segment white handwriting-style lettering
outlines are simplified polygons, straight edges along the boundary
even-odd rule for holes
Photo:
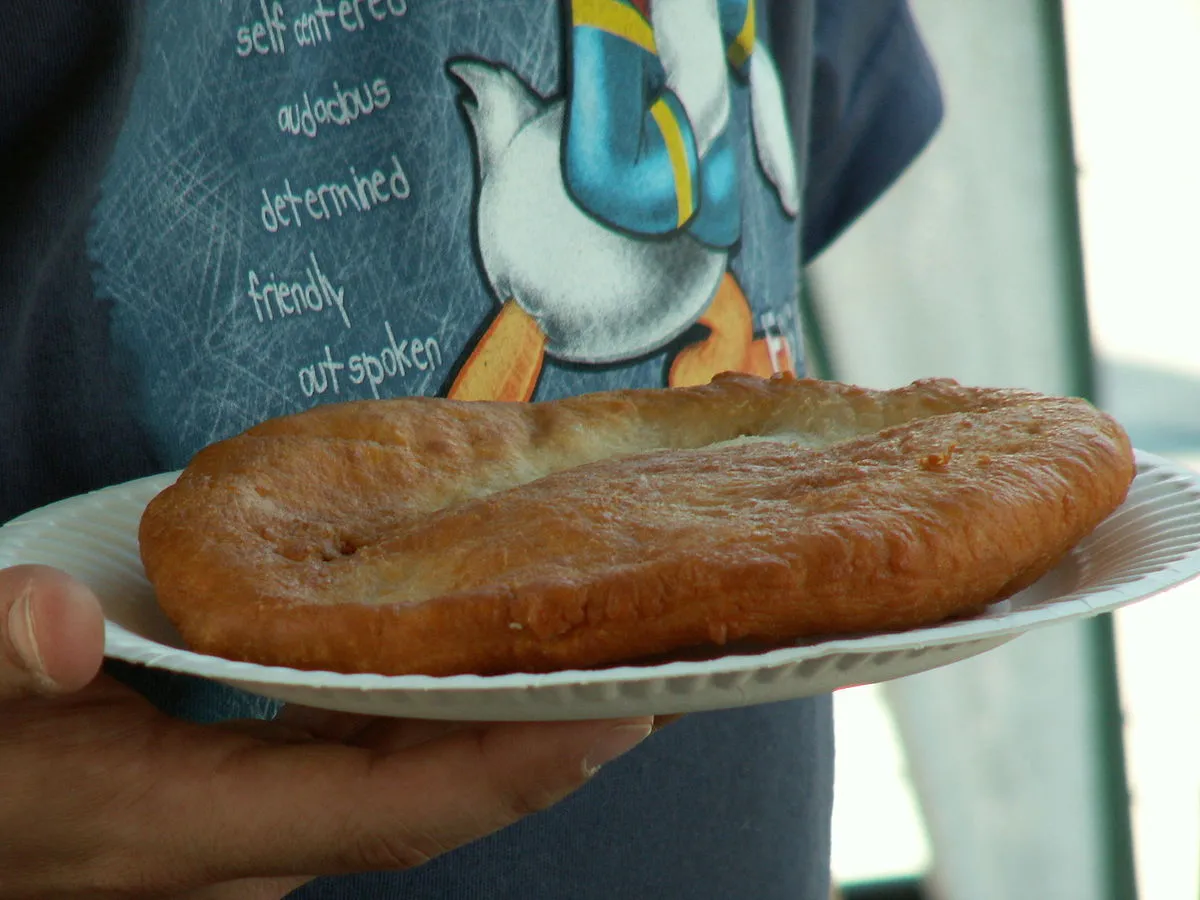
[[[443,359],[440,344],[435,337],[411,337],[398,339],[390,322],[384,320],[384,343],[378,350],[372,349],[351,354],[344,362],[335,359],[329,346],[324,347],[324,358],[312,364],[301,367],[298,371],[300,387],[304,396],[310,398],[328,393],[340,394],[349,389],[345,382],[355,386],[365,386],[373,398],[378,399],[382,396],[381,387],[390,379],[403,378],[414,372],[436,371],[441,367]]]
[[[336,309],[345,327],[351,329],[351,322],[345,306],[345,287],[335,284],[323,271],[314,252],[310,252],[303,280],[277,279],[273,271],[265,282],[253,268],[248,273],[248,286],[246,294],[253,304],[254,311],[259,322],[268,322],[309,313],[318,313]]]
[[[376,78],[345,89],[336,80],[332,82],[332,93],[311,99],[307,91],[303,92],[301,101],[280,105],[277,115],[277,124],[282,133],[312,138],[316,137],[321,127],[329,124],[346,126],[387,107],[392,99],[391,91],[385,78]]]
[[[284,54],[286,50],[284,38],[287,32],[287,26],[283,20],[284,14],[282,3],[277,0],[268,6],[267,0],[258,0],[262,18],[240,27],[236,30],[237,55],[243,59],[256,55]]]
[[[345,216],[351,213],[364,213],[393,200],[407,200],[411,194],[411,187],[406,173],[397,155],[392,153],[389,166],[378,168],[364,175],[359,174],[355,166],[349,166],[349,180],[327,182],[298,189],[293,188],[290,178],[284,177],[282,189],[272,193],[264,188],[261,193],[260,219],[265,229],[272,234],[291,227],[301,228],[305,217],[313,221],[324,221]]]

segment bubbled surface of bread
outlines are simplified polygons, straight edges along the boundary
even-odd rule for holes
[[[421,397],[331,405],[273,420],[200,452],[175,484],[150,502],[141,524],[140,551],[162,607],[194,650],[234,659],[309,669],[390,674],[484,674],[599,666],[745,639],[773,644],[804,638],[911,628],[971,613],[1034,582],[1122,502],[1135,471],[1129,440],[1117,422],[1080,400],[928,380],[887,392],[822,381],[728,375],[697,388],[611,392],[533,404],[467,403]]]

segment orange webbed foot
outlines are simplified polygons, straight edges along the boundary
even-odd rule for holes
[[[467,400],[528,401],[532,396],[542,369],[545,352],[546,338],[537,322],[514,301],[508,300],[502,307],[461,368],[446,396],[451,399]]]
[[[779,336],[753,337],[753,316],[749,303],[735,277],[729,272],[724,275],[712,302],[698,321],[710,329],[710,335],[703,340],[683,348],[672,362],[667,382],[673,387],[706,384],[720,372],[733,371],[769,377],[780,372],[793,371],[792,357],[786,338]]]

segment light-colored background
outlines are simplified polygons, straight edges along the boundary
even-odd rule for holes
[[[814,267],[813,276],[838,377],[883,387],[926,375],[953,375],[966,382],[1019,384],[1051,391],[1069,389],[1071,363],[1063,351],[1072,324],[1058,305],[1065,278],[1059,196],[1049,158],[1056,127],[1047,98],[1049,61],[1036,31],[1046,0],[914,0],[913,7],[940,70],[947,99],[947,122],[933,144],[897,187]],[[1090,723],[1095,695],[1080,633],[1069,628],[1024,638],[979,660],[884,687],[847,690],[837,696],[839,757],[834,826],[834,868],[837,879],[852,882],[922,872],[944,900],[1041,897],[1087,900],[1105,896],[1101,809],[1096,796],[1098,752]],[[1098,360],[1099,400],[1126,423],[1138,446],[1200,466],[1200,152],[1200,0],[1066,0],[1068,44],[1090,321]],[[1200,630],[1200,585],[1195,583],[1120,613],[1115,617],[1138,891],[1145,900],[1196,900],[1200,893],[1200,674],[1194,645]]]

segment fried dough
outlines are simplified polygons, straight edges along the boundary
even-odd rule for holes
[[[337,672],[484,674],[600,666],[743,639],[778,644],[805,638],[912,628],[971,613],[1034,582],[1123,501],[1135,470],[1129,439],[1117,423],[1084,401],[930,379],[887,392],[810,379],[725,375],[702,387],[600,393],[540,403],[461,402],[419,397],[329,405],[271,421],[200,451],[178,480],[149,504],[139,529],[143,562],[162,607],[193,650],[237,660]]]

